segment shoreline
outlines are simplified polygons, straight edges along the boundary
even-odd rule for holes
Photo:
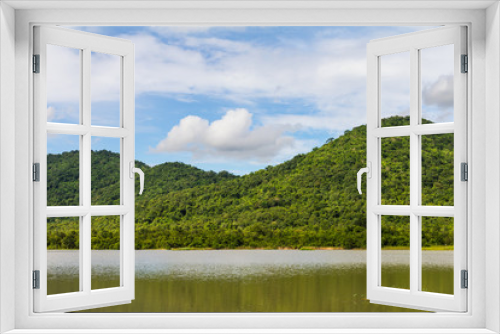
[[[201,250],[207,251],[214,250],[295,250],[304,251],[327,250],[339,250],[350,251],[348,250],[357,251],[366,250],[366,248],[357,248],[347,249],[340,247],[309,247],[293,248],[289,247],[269,248],[223,248],[219,249],[209,248],[197,248],[185,247],[183,248],[159,249],[147,249],[150,250],[165,250],[178,251]],[[422,247],[422,250],[427,251],[453,251],[455,247],[451,246],[431,246],[429,247]],[[383,247],[382,250],[410,250],[410,247],[398,247],[391,246],[387,247]]]
[[[213,248],[199,248],[187,247],[164,249],[166,248],[144,249],[134,249],[137,251],[159,250],[178,251],[206,251],[235,250],[290,250],[305,251],[328,250],[359,251],[366,250],[366,248],[357,248],[347,249],[340,247],[315,247],[303,246],[305,247],[297,248],[288,247],[268,248],[221,248],[217,249]],[[455,247],[451,246],[432,246],[428,247],[422,247],[422,251],[453,251]],[[392,246],[387,247],[383,247],[382,250],[410,250],[410,247]],[[50,249],[49,247],[48,251],[55,250],[73,250],[77,251],[79,249]],[[108,249],[102,249],[105,250],[110,250]]]

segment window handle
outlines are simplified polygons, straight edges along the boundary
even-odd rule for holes
[[[367,173],[367,178],[370,179],[371,177],[371,162],[367,162],[367,167],[363,168],[360,169],[357,173],[357,187],[359,194],[362,194],[361,185],[361,181],[362,175],[363,173]]]
[[[142,195],[144,188],[144,173],[141,169],[137,168],[134,167],[134,161],[131,161],[129,165],[130,169],[130,175],[129,175],[131,179],[134,179],[134,175],[135,173],[139,174],[140,180],[140,188],[139,195]]]

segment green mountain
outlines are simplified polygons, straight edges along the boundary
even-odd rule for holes
[[[153,195],[161,195],[180,190],[236,178],[236,176],[225,171],[218,173],[212,171],[208,172],[180,162],[165,163],[151,167],[137,160],[135,166],[142,169],[146,175],[144,188],[148,190],[143,197],[136,197],[140,199],[148,198]],[[58,206],[79,205],[79,151],[72,151],[59,154],[47,154],[47,202],[49,206]],[[118,205],[120,201],[119,175],[120,169],[120,154],[105,150],[91,152],[91,205]]]
[[[305,154],[299,154],[289,161],[240,177],[227,173],[206,172],[182,163],[167,163],[152,167],[137,162],[146,174],[145,194],[136,197],[136,249],[207,248],[282,248],[325,247],[364,248],[366,243],[366,206],[365,195],[359,195],[356,188],[356,175],[358,170],[366,165],[366,126],[359,126]],[[423,136],[422,170],[422,201],[424,205],[453,205],[453,134]],[[382,205],[409,204],[409,137],[382,138]],[[93,204],[116,204],[118,199],[116,166],[120,156],[107,151],[93,152],[93,167],[92,178],[100,187],[92,190]],[[50,157],[53,167],[48,169],[49,178],[63,179],[58,188],[54,188],[54,195],[48,196],[49,202],[64,205],[75,198],[78,187],[70,182],[78,161],[76,151]],[[451,218],[424,218],[423,223],[423,246],[453,245],[453,222]],[[405,247],[409,245],[409,217],[382,217],[382,242],[384,246]],[[118,248],[119,222],[108,217],[93,217],[93,248]],[[73,248],[72,243],[63,239],[70,233],[77,239],[77,224],[66,219],[53,218],[49,224],[49,248]],[[408,122],[408,118],[392,117],[384,120],[384,126],[398,126]],[[74,247],[78,247],[78,240],[74,240]],[[76,161],[71,163],[71,153]],[[53,190],[49,182],[49,193]],[[65,191],[71,195],[64,197]]]

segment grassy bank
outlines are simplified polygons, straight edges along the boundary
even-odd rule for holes
[[[228,248],[220,248],[216,249],[212,248],[204,248],[186,247],[166,249],[163,248],[154,250],[170,250],[175,251],[198,250],[205,250],[203,251],[212,250],[300,250],[304,251],[325,250],[367,250],[364,248],[359,248],[347,249],[339,247],[320,247],[304,246],[300,248],[283,247],[275,248],[252,248],[248,247]],[[454,246],[444,245],[436,245],[428,247],[422,247],[422,250],[427,251],[445,251],[454,250]],[[382,250],[409,250],[409,247],[383,247]]]
[[[452,245],[431,245],[433,246],[422,247],[422,250],[431,251],[437,251],[450,250],[454,250],[454,246]],[[387,247],[383,247],[382,250],[408,250],[411,248],[404,246],[389,246]]]

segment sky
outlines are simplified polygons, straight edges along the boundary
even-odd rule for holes
[[[272,165],[276,165],[324,144],[327,139],[341,135],[348,129],[366,123],[366,45],[371,39],[393,36],[431,28],[425,27],[185,27],[70,27],[79,30],[131,40],[135,45],[136,159],[151,165],[167,162],[180,161],[205,170],[226,171],[241,175]],[[47,77],[48,122],[79,123],[79,78],[73,74],[79,65],[79,51],[50,45],[48,52]],[[446,46],[422,52],[422,110],[424,117],[437,121],[453,121],[452,69],[448,58],[454,54],[452,48]],[[118,56],[92,53],[91,68],[92,125],[118,126],[120,79]],[[382,64],[382,112],[384,116],[409,114],[409,59],[407,54],[384,56]],[[48,153],[55,153],[78,148],[78,138],[74,136],[51,136],[48,140]],[[92,138],[92,149],[119,150],[119,141],[113,138]]]

